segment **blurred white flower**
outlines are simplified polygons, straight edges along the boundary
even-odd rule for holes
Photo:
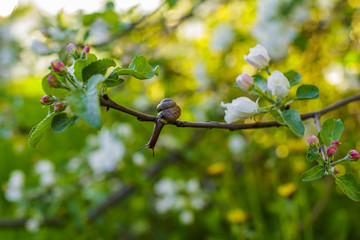
[[[132,136],[133,134],[132,126],[130,124],[124,123],[123,124],[119,124],[116,128],[116,132],[121,136],[125,138],[128,138]]]
[[[203,209],[205,207],[206,203],[205,199],[200,197],[193,197],[192,199],[191,197],[190,204],[194,209],[199,210]]]
[[[235,36],[234,31],[232,27],[228,25],[224,25],[222,24],[216,27],[214,32],[212,35],[211,39],[210,48],[214,51],[222,51],[229,47],[233,42],[235,38]]]
[[[287,96],[289,92],[290,88],[290,84],[288,80],[284,75],[284,74],[276,70],[275,69],[269,77],[268,76],[267,86],[270,91],[272,91],[273,96],[274,95],[277,95],[278,97],[283,98]]]
[[[99,148],[89,154],[89,163],[94,172],[101,173],[106,172],[110,172],[114,170],[117,164],[122,158],[125,153],[125,148],[122,142],[107,129],[104,129],[99,132],[98,139]]]
[[[36,54],[41,55],[46,55],[51,53],[50,49],[47,47],[45,43],[38,40],[33,40],[30,47]]]
[[[226,108],[225,113],[225,118],[224,118],[227,123],[231,123],[239,120],[248,118],[254,115],[257,111],[257,104],[248,98],[246,97],[240,97],[231,101],[233,102],[224,104],[225,103],[221,102],[221,106],[225,108]]]
[[[177,194],[177,188],[176,183],[172,180],[168,178],[164,178],[157,182],[155,186],[155,192],[159,195],[174,195],[176,192]]]
[[[137,165],[138,166],[144,166],[146,161],[146,159],[144,155],[138,152],[137,152],[132,155],[132,159],[133,163]]]
[[[160,213],[164,213],[168,211],[173,208],[174,204],[175,204],[176,198],[177,197],[169,195],[162,197],[158,199],[157,199],[155,207],[158,212]]]
[[[46,173],[51,172],[54,170],[54,166],[53,166],[52,162],[51,162],[48,160],[41,160],[37,162],[35,166],[35,172],[38,174],[42,174]]]
[[[180,222],[185,225],[190,225],[194,220],[194,216],[192,212],[188,210],[185,210],[181,212],[179,218]]]
[[[11,173],[8,183],[5,185],[4,189],[5,193],[5,197],[8,201],[13,202],[20,201],[23,195],[22,189],[24,184],[24,181],[25,177],[23,172],[19,170],[16,170]]]
[[[258,44],[253,48],[250,48],[250,52],[249,54],[244,56],[245,61],[251,65],[259,69],[263,69],[267,68],[269,64],[270,58],[266,49],[262,45]]]
[[[34,233],[38,231],[40,226],[40,221],[41,220],[33,218],[35,219],[30,219],[26,221],[25,226],[26,229],[30,232]]]
[[[189,193],[194,193],[198,191],[199,189],[199,181],[196,179],[191,179],[187,181],[186,186],[186,191]]]
[[[229,144],[229,150],[234,154],[238,154],[242,152],[246,144],[246,142],[243,136],[237,134],[235,135],[231,135],[229,138],[228,146]]]

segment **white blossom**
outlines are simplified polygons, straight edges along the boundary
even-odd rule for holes
[[[196,179],[191,179],[187,181],[186,185],[186,189],[188,193],[194,193],[198,191],[199,189],[199,181]]]
[[[266,49],[262,45],[258,44],[253,48],[250,48],[250,52],[249,54],[244,56],[245,61],[251,65],[259,69],[263,69],[267,68],[269,64],[270,58]]]
[[[200,197],[193,197],[192,199],[191,197],[190,204],[194,209],[199,210],[203,209],[205,207],[206,203],[205,199]]]
[[[240,97],[231,101],[233,102],[224,104],[225,103],[221,102],[221,106],[225,108],[226,108],[225,113],[225,118],[224,118],[227,123],[231,123],[239,120],[248,118],[254,115],[257,111],[257,104],[248,98],[246,97]]]
[[[138,166],[144,166],[146,161],[146,159],[144,155],[143,154],[136,152],[138,153],[134,153],[132,156],[132,159],[133,163],[137,165]]]
[[[24,184],[24,181],[25,177],[23,172],[19,170],[16,170],[11,173],[10,178],[7,184],[4,189],[5,191],[5,197],[8,201],[13,202],[20,201],[23,195],[22,189]]]
[[[194,220],[194,216],[192,212],[188,210],[185,210],[181,212],[179,218],[180,222],[185,225],[190,225]]]
[[[177,193],[177,188],[176,183],[172,180],[168,178],[164,178],[157,182],[155,186],[155,192],[159,195],[172,195]]]
[[[38,174],[42,174],[46,173],[51,172],[54,170],[54,166],[53,166],[52,162],[51,162],[48,160],[41,160],[37,162],[35,166],[35,172]]]
[[[97,173],[110,172],[114,170],[117,164],[122,158],[125,153],[125,148],[122,142],[108,130],[106,129],[99,132],[98,140],[99,148],[89,154],[89,163],[92,169]]]
[[[34,232],[33,233],[38,231],[40,226],[40,221],[41,220],[33,218],[35,219],[30,219],[26,221],[25,225],[26,229],[30,232]]]
[[[273,92],[272,93],[273,95],[277,95],[278,97],[283,98],[287,96],[289,92],[290,88],[290,84],[288,80],[284,75],[284,74],[276,70],[274,70],[268,79],[267,84],[268,89]]]

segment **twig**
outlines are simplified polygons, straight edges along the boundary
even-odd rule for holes
[[[284,126],[279,123],[275,121],[262,122],[258,122],[243,124],[232,124],[216,122],[211,121],[207,122],[193,122],[181,121],[177,121],[173,123],[168,123],[180,127],[203,128],[211,129],[216,128],[234,130],[263,128]],[[100,102],[101,106],[112,108],[123,112],[136,117],[141,121],[149,121],[153,122],[156,120],[156,116],[149,115],[130,109],[118,104],[113,101],[106,95],[100,98]],[[351,102],[360,100],[360,94],[358,94],[353,96],[339,101],[327,107],[317,111],[301,114],[301,119],[304,120],[311,118],[315,118],[315,116],[320,116],[324,114],[334,110]]]

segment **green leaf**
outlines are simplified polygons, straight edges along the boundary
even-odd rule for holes
[[[104,86],[107,87],[114,87],[123,83],[124,81],[124,79],[120,78],[118,74],[114,71],[110,73],[107,77],[103,83]]]
[[[296,135],[300,137],[304,135],[305,128],[304,127],[303,123],[302,123],[300,115],[298,111],[290,109],[291,110],[286,110],[282,112],[282,116],[286,124]]]
[[[326,146],[330,146],[332,141],[339,141],[343,130],[344,130],[344,127],[340,119],[336,120],[333,118],[329,118],[322,124],[322,128],[318,135],[321,144],[325,144]]]
[[[289,80],[290,86],[291,87],[292,87],[297,84],[301,82],[301,74],[298,73],[292,70],[290,71],[289,71],[284,74],[287,79]]]
[[[167,0],[167,2],[170,8],[174,7],[176,5],[178,1],[179,0]]]
[[[269,112],[270,114],[273,118],[275,120],[281,124],[283,125],[287,125],[286,124],[283,118],[279,112],[275,109],[270,109]]]
[[[48,95],[54,96],[58,98],[64,98],[71,93],[70,92],[70,91],[66,89],[62,88],[55,88],[50,86],[47,80],[47,79],[50,74],[47,74],[42,80],[42,86],[43,90],[47,96]]]
[[[91,126],[98,129],[101,125],[101,121],[99,101],[97,86],[100,82],[104,81],[105,77],[99,74],[91,77],[88,81],[87,87],[85,92],[82,90],[76,90],[72,91],[70,95],[67,98],[67,100],[73,113],[81,118],[87,123]]]
[[[96,12],[91,14],[85,15],[83,16],[82,21],[83,25],[86,26],[91,25],[96,19],[99,15],[100,15],[102,14]]]
[[[360,185],[358,181],[354,175],[350,173],[345,173],[347,174],[337,177],[335,177],[336,179],[335,183],[339,186],[342,191],[351,199],[355,201],[360,201]]]
[[[136,56],[132,61],[127,69],[125,68],[117,68],[113,71],[120,75],[129,75],[141,80],[146,79],[152,78],[155,74],[157,76],[159,72],[159,65],[154,68],[149,64],[143,56]]]
[[[28,136],[28,143],[30,147],[35,148],[41,139],[44,134],[49,130],[51,126],[51,122],[54,116],[55,116],[59,113],[52,112],[48,112],[50,113],[39,123],[32,128]]]
[[[297,89],[296,96],[296,100],[307,99],[315,99],[319,97],[319,90],[317,86],[313,85],[302,85]]]
[[[308,148],[310,149],[308,150],[306,158],[308,162],[311,162],[315,160],[320,164],[324,163],[324,161],[319,152],[312,148]]]
[[[313,181],[322,178],[324,176],[325,172],[324,168],[320,165],[318,165],[310,169],[304,173],[302,175],[302,181],[306,182],[307,181]]]
[[[82,74],[83,81],[85,82],[91,77],[94,75],[98,74],[105,75],[106,72],[108,68],[112,66],[116,66],[116,63],[111,59],[101,59],[91,63],[86,67],[83,69]]]
[[[79,117],[74,116],[70,117],[68,117],[66,113],[63,112],[53,117],[51,124],[52,131],[56,133],[61,132],[65,130],[70,126],[78,122],[79,118]]]
[[[97,59],[96,55],[90,53],[88,54],[87,55],[87,59],[77,59],[74,64],[74,75],[78,81],[83,81],[83,69],[89,65],[93,62],[95,62]]]
[[[261,88],[262,92],[266,92],[267,90],[267,86],[266,82],[267,80],[260,75],[255,75],[251,77],[255,78],[254,79],[254,83],[256,87],[257,86],[260,90]]]
[[[110,24],[114,25],[118,23],[118,16],[116,12],[112,10],[109,10],[105,12],[102,16],[103,19]]]

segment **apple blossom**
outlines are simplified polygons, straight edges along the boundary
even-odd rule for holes
[[[237,84],[242,88],[247,90],[251,88],[253,86],[254,82],[253,78],[246,73],[243,73],[237,77],[236,80]]]
[[[224,104],[225,103],[221,102],[221,106],[225,108],[226,108],[225,113],[225,118],[224,118],[227,123],[231,123],[239,120],[240,119],[244,119],[248,118],[252,116],[256,113],[258,108],[256,103],[246,97],[240,97],[238,98],[233,100],[232,103],[228,103]]]
[[[267,68],[269,64],[270,58],[267,51],[262,45],[258,44],[253,48],[250,48],[250,52],[249,54],[244,56],[245,61],[251,65],[259,69],[265,69]]]
[[[290,86],[290,84],[288,80],[284,75],[284,74],[279,71],[275,70],[274,70],[270,76],[269,76],[267,84],[269,90],[273,92],[272,93],[273,95],[277,95],[278,97],[283,98],[287,96],[289,92]]]

